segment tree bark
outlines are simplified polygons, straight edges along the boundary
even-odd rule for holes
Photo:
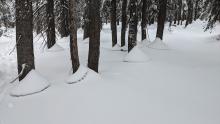
[[[126,33],[127,19],[127,10],[126,12],[127,6],[127,0],[123,0],[122,7],[122,21],[121,36],[121,45],[122,47],[125,46],[125,39]]]
[[[61,12],[62,10],[60,17],[61,15],[61,28],[60,26],[61,30],[60,28],[61,39],[63,37],[67,37],[70,33],[69,32],[68,15],[69,15],[67,7],[68,8],[69,8],[68,5],[67,0],[60,0],[61,8],[62,6]]]
[[[89,45],[89,49],[88,66],[89,68],[97,72],[98,72],[99,59],[100,53],[100,0],[89,0],[89,10],[90,16],[89,14],[90,26],[89,38],[90,36]]]
[[[161,39],[162,41],[163,39],[164,25],[165,24],[166,16],[167,2],[167,0],[159,0],[159,6],[158,21],[157,32],[156,37]]]
[[[142,36],[142,40],[146,39],[146,32],[147,20],[147,16],[146,12],[147,8],[147,0],[142,0],[142,20],[141,24]]]
[[[22,70],[22,65],[25,64],[26,66],[24,70],[22,75],[19,78],[20,81],[33,69],[35,68],[34,58],[33,45],[33,18],[32,1],[30,0],[17,0],[15,1],[16,7],[16,39],[17,55],[18,69],[18,73],[20,74]]]
[[[177,24],[179,25],[182,19],[182,0],[178,0],[178,23]]]
[[[89,15],[90,14],[89,9],[89,1],[91,0],[85,0],[85,6],[84,19],[84,34],[83,39],[85,39],[89,37],[90,24]]]
[[[192,0],[187,0],[187,4],[188,8],[187,17],[185,27],[186,27],[190,24],[192,23],[193,19],[193,4]]]
[[[70,29],[70,49],[72,64],[72,69],[74,74],[78,69],[80,64],[79,61],[78,51],[77,40],[77,26],[76,19],[77,21],[76,16],[77,18],[76,7],[77,5],[76,0],[69,0],[69,13]]]
[[[47,12],[47,45],[48,49],[52,47],[56,42],[55,29],[54,13],[53,9],[54,11],[54,1],[52,0],[47,0],[46,8]]]
[[[112,38],[112,47],[114,47],[117,43],[117,22],[116,18],[117,20],[116,13],[116,0],[112,0],[111,3],[111,24]]]
[[[129,29],[128,44],[128,52],[130,52],[137,43],[136,44],[137,40],[136,42],[137,38],[137,24],[138,20],[137,15],[137,0],[130,0],[130,16]]]

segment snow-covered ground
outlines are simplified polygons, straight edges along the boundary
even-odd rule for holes
[[[101,42],[100,73],[98,74],[90,70],[84,80],[80,82],[72,84],[66,84],[71,72],[71,65],[70,60],[68,38],[58,39],[57,46],[52,51],[42,50],[42,39],[35,38],[35,53],[36,71],[46,78],[51,85],[47,90],[37,94],[24,97],[15,98],[8,95],[18,83],[11,85],[6,84],[16,77],[16,51],[9,55],[15,44],[14,31],[11,37],[0,37],[0,124],[99,124],[220,124],[220,42],[219,38],[220,32],[220,24],[211,33],[203,31],[202,27],[205,23],[197,22],[187,28],[180,27],[173,27],[171,32],[165,27],[164,41],[169,49],[163,50],[152,49],[148,47],[143,43],[139,43],[137,51],[141,54],[129,58],[139,58],[145,56],[148,61],[128,62],[124,61],[127,56],[127,52],[111,49],[111,32],[108,25],[104,25],[101,34]],[[83,42],[82,37],[83,32],[79,29],[78,34],[79,53],[81,65],[86,66],[88,53],[88,40]],[[149,26],[149,34],[152,41],[155,39],[156,25]],[[138,39],[140,39],[140,32],[138,32]]]

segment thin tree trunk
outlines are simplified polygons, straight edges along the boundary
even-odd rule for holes
[[[112,0],[111,3],[111,23],[112,37],[112,47],[116,45],[117,43],[117,24],[116,20],[117,22],[116,17],[116,0]]]
[[[54,13],[53,11],[54,9],[54,1],[52,0],[47,0],[46,8],[47,12],[47,45],[48,49],[52,47],[56,42],[55,29]]]
[[[90,23],[90,27],[89,38],[90,36],[89,45],[89,49],[88,66],[89,68],[97,72],[98,72],[99,59],[100,53],[100,0],[89,0],[89,8],[90,16],[89,14]]]
[[[147,19],[146,8],[147,10],[147,0],[142,0],[142,20],[141,24],[142,34],[142,40],[146,39],[146,33]]]
[[[132,47],[136,46],[137,42],[136,39],[137,41],[137,24],[138,20],[137,15],[137,0],[130,0],[130,16],[129,29],[128,44],[128,52],[129,52],[134,48]]]
[[[121,36],[121,46],[125,46],[125,40],[126,32],[127,18],[127,11],[126,13],[127,5],[127,0],[123,0],[122,7],[122,21]]]
[[[192,23],[193,19],[193,4],[192,0],[187,0],[187,4],[188,8],[187,17],[185,27],[186,27],[190,24]]]
[[[177,22],[178,26],[181,22],[182,18],[182,0],[179,0],[178,3],[178,24]]]
[[[16,7],[16,39],[17,55],[18,69],[18,73],[21,73],[22,69],[22,65],[25,64],[26,66],[24,70],[22,75],[19,78],[20,81],[33,69],[35,68],[34,58],[33,45],[33,18],[32,1],[30,0],[17,0],[15,1]]]
[[[77,26],[76,19],[77,21],[76,16],[77,18],[76,7],[77,6],[76,3],[77,3],[76,0],[69,0],[69,13],[70,29],[70,49],[72,64],[73,73],[75,73],[78,69],[80,64],[79,61],[78,51],[77,40]]]
[[[167,0],[159,0],[159,8],[158,21],[157,32],[156,37],[161,39],[162,41],[163,39],[164,25],[165,24],[166,14],[167,4]]]

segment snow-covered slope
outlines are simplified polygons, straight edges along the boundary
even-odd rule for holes
[[[216,40],[220,32],[220,26],[218,25],[211,35],[209,32],[203,32],[202,23],[198,22],[185,29],[182,27],[176,27],[170,32],[165,27],[164,42],[169,46],[170,50],[161,50],[151,49],[146,46],[141,46],[141,51],[150,57],[152,61],[141,63],[132,63],[122,62],[128,52],[116,51],[111,51],[111,36],[110,25],[104,25],[101,34],[101,44],[100,69],[99,75],[89,72],[85,79],[80,82],[73,84],[67,84],[66,81],[71,73],[71,64],[70,60],[68,38],[62,39],[57,42],[65,50],[56,52],[41,52],[41,40],[35,42],[36,70],[51,83],[51,87],[40,93],[33,95],[19,98],[15,98],[6,94],[5,98],[0,102],[0,124],[75,124],[169,124],[219,124],[220,122],[220,65],[220,41]],[[16,75],[16,64],[7,62],[16,61],[16,57],[6,56],[6,51],[5,54],[1,55],[1,65],[0,70],[7,70],[8,74],[3,76],[4,80],[1,84],[8,82]],[[78,32],[78,37],[79,53],[81,65],[86,67],[88,55],[88,44],[82,43],[82,32]],[[13,44],[5,43],[0,39],[0,50],[4,49],[13,48]],[[150,25],[149,28],[150,39],[154,39],[156,31],[155,25]],[[140,41],[141,34],[139,29],[138,37],[138,41]],[[3,63],[8,63],[5,67]],[[3,55],[5,59],[2,61]]]

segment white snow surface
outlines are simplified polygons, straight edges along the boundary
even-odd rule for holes
[[[47,52],[56,52],[63,51],[65,49],[63,48],[59,45],[56,43],[49,49],[46,49]]]
[[[150,58],[143,52],[142,51],[138,46],[136,46],[132,49],[131,50],[125,57],[124,60],[126,62],[146,62],[150,60]]]
[[[10,95],[18,97],[23,96],[30,95],[40,92],[44,90],[50,86],[50,83],[35,70],[31,70],[23,80],[18,83],[18,85],[13,88],[10,94]]]
[[[167,50],[170,48],[167,46],[168,45],[164,43],[160,38],[156,38],[153,42],[148,44],[148,47],[151,48],[161,50]]]
[[[0,96],[4,96],[0,102],[0,123],[3,124],[220,124],[220,53],[220,42],[218,39],[220,32],[220,26],[218,23],[212,33],[206,32],[201,28],[206,24],[198,21],[187,27],[181,26],[173,27],[171,33],[168,29],[168,25],[165,26],[164,38],[163,42],[169,46],[170,50],[161,50],[151,49],[144,46],[138,48],[152,59],[148,62],[144,63],[132,63],[122,62],[128,52],[116,51],[111,51],[111,34],[110,25],[104,25],[101,34],[100,64],[99,69],[99,75],[89,72],[85,79],[77,83],[67,85],[66,80],[70,77],[71,65],[69,49],[69,38],[60,39],[56,42],[65,50],[57,52],[42,52],[41,46],[44,38],[35,38],[34,42],[36,70],[51,83],[50,87],[41,93],[17,98],[1,92],[7,88],[9,93],[11,91],[9,82],[17,76],[16,61],[16,50],[10,55],[8,54],[13,48],[15,44],[15,32],[12,28],[10,37],[5,36],[0,38]],[[80,62],[82,66],[86,66],[88,57],[88,44],[83,43],[83,33],[80,29],[78,32],[78,42]],[[147,27],[151,40],[155,39],[156,29],[156,25],[151,25]],[[139,25],[138,36],[138,42],[141,38],[140,27]],[[120,38],[120,26],[118,26],[118,35]],[[19,83],[16,81],[13,87]]]

